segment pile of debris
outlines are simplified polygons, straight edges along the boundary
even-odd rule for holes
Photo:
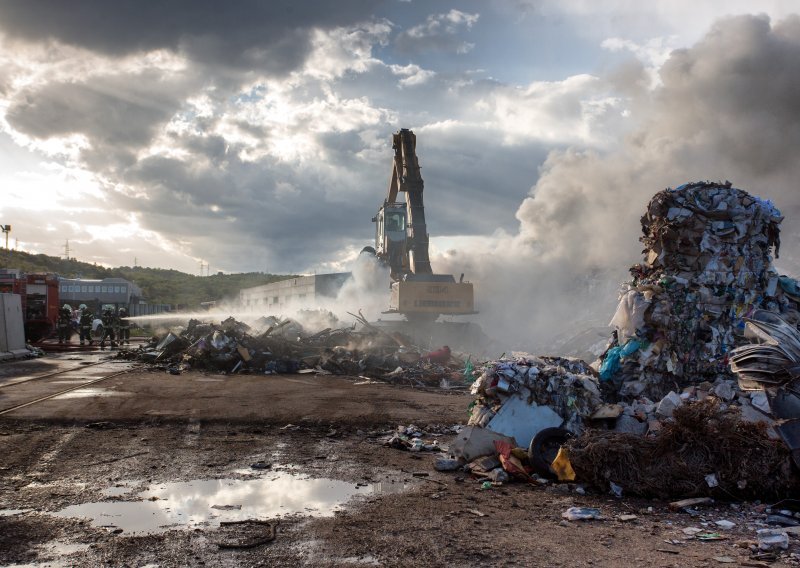
[[[552,427],[563,427],[574,433],[580,433],[584,422],[594,413],[602,401],[596,372],[583,361],[558,357],[541,357],[521,356],[514,359],[500,359],[486,364],[471,389],[471,393],[478,396],[472,406],[468,425],[482,427],[514,437],[518,443],[527,446],[538,431]]]
[[[464,383],[464,361],[445,348],[427,353],[412,344],[408,337],[374,328],[360,316],[355,316],[362,327],[327,328],[314,332],[308,331],[294,318],[261,317],[251,325],[229,318],[218,324],[191,319],[183,331],[171,331],[134,350],[121,350],[118,357],[142,361],[175,374],[191,369],[207,370],[233,374],[281,374],[308,373],[356,376],[415,386],[439,386],[443,384],[451,388]]]
[[[725,184],[695,183],[660,192],[651,200],[643,222],[646,261],[631,268],[634,279],[624,287],[612,324],[616,329],[606,352],[592,366],[575,359],[525,356],[486,363],[471,390],[475,396],[468,427],[455,440],[453,455],[464,466],[488,455],[499,459],[497,444],[527,447],[528,465],[541,475],[580,480],[620,493],[661,497],[710,495],[784,497],[799,488],[797,472],[790,469],[792,450],[800,457],[800,396],[790,394],[788,384],[800,386],[800,311],[800,288],[794,279],[776,274],[770,253],[778,254],[780,214],[772,204]],[[796,415],[797,422],[780,422],[771,408],[776,400]],[[750,334],[761,338],[763,345],[745,347],[745,323]],[[784,388],[775,393],[748,387],[754,381]],[[736,346],[733,370],[742,373],[738,386],[728,363]],[[757,324],[748,319],[760,314]]]
[[[758,309],[779,313],[793,325],[800,321],[800,291],[795,280],[778,274],[772,266],[772,252],[778,255],[781,214],[771,203],[725,183],[689,183],[657,193],[650,202],[642,221],[645,262],[631,267],[632,281],[624,285],[617,310],[610,324],[617,329],[599,368],[601,380],[613,382],[621,397],[629,399],[644,394],[656,400],[678,385],[716,380],[720,375],[732,379],[728,365],[729,351],[743,343],[744,319]]]
[[[792,497],[800,487],[800,478],[792,467],[790,452],[784,444],[767,436],[764,424],[743,420],[737,408],[728,406],[712,398],[703,401],[682,405],[654,436],[638,436],[593,429],[567,442],[569,460],[577,478],[604,491],[617,486],[630,495],[659,498],[712,496],[727,499],[778,499]]]
[[[777,421],[775,429],[791,451],[795,463],[800,467],[800,333],[795,325],[791,325],[777,315],[763,310],[758,310],[746,322],[745,336],[756,343],[737,348],[731,354],[731,370],[737,374],[740,388],[751,392],[751,396],[763,398],[765,408]]]

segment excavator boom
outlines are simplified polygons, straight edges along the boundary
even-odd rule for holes
[[[394,162],[387,203],[392,204],[396,203],[398,192],[405,192],[406,196],[407,234],[406,244],[408,257],[408,266],[411,273],[416,274],[431,274],[432,270],[428,253],[429,241],[425,219],[423,197],[424,183],[420,172],[420,168],[416,154],[416,137],[413,132],[407,129],[402,129],[393,135]]]

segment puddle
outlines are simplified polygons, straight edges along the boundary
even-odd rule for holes
[[[88,551],[90,548],[90,544],[74,543],[69,543],[56,540],[40,545],[40,547],[45,553],[58,556],[68,556],[74,554]]]
[[[119,497],[128,494],[132,492],[134,488],[123,484],[119,485],[105,488],[101,492],[103,496],[108,497]]]
[[[0,512],[0,517],[14,516],[19,514],[26,513],[32,511],[32,509],[2,509]]]
[[[400,492],[410,487],[402,482],[392,483],[358,484],[323,478],[314,479],[300,474],[282,471],[269,473],[254,479],[233,479],[199,480],[158,484],[136,494],[143,501],[113,501],[89,503],[70,506],[54,514],[61,517],[82,517],[90,519],[93,526],[119,528],[128,533],[157,533],[176,528],[190,528],[200,526],[218,526],[220,521],[232,521],[250,519],[264,519],[296,514],[307,516],[330,516],[356,495],[364,496]]]
[[[131,393],[122,392],[101,388],[84,388],[80,389],[77,389],[53,398],[57,400],[92,397],[126,396],[127,396]]]
[[[22,564],[4,565],[4,568],[73,568],[75,565],[71,563],[70,564],[66,564],[60,561],[46,561],[41,563],[30,563]]]
[[[380,566],[381,564],[375,556],[371,555],[366,555],[362,556],[356,556],[344,557],[337,559],[338,562],[344,564],[350,564],[372,566]]]

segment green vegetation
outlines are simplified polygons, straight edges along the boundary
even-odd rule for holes
[[[0,256],[0,263],[8,268],[19,269],[25,272],[35,272],[54,273],[62,277],[96,279],[115,277],[125,278],[142,288],[143,297],[147,302],[155,304],[159,303],[176,305],[185,308],[197,308],[203,302],[216,301],[237,296],[240,289],[269,283],[293,277],[296,275],[277,275],[257,272],[232,274],[220,274],[204,277],[196,276],[175,270],[137,267],[106,268],[72,259],[67,260],[42,254],[32,254],[16,251],[1,251]]]

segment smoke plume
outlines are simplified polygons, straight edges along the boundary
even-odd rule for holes
[[[796,265],[800,208],[798,151],[800,147],[800,16],[772,22],[765,16],[737,16],[718,21],[698,43],[687,49],[675,50],[660,69],[658,87],[646,89],[645,67],[633,65],[604,77],[626,95],[633,129],[613,148],[605,152],[575,148],[550,153],[538,180],[516,213],[520,232],[490,240],[483,250],[449,251],[438,259],[437,271],[466,272],[476,284],[481,321],[487,332],[512,348],[540,351],[552,345],[553,339],[611,319],[617,288],[630,264],[640,261],[639,220],[650,197],[659,190],[695,180],[731,180],[735,186],[774,201],[784,214],[782,258],[778,265],[790,273]]]

